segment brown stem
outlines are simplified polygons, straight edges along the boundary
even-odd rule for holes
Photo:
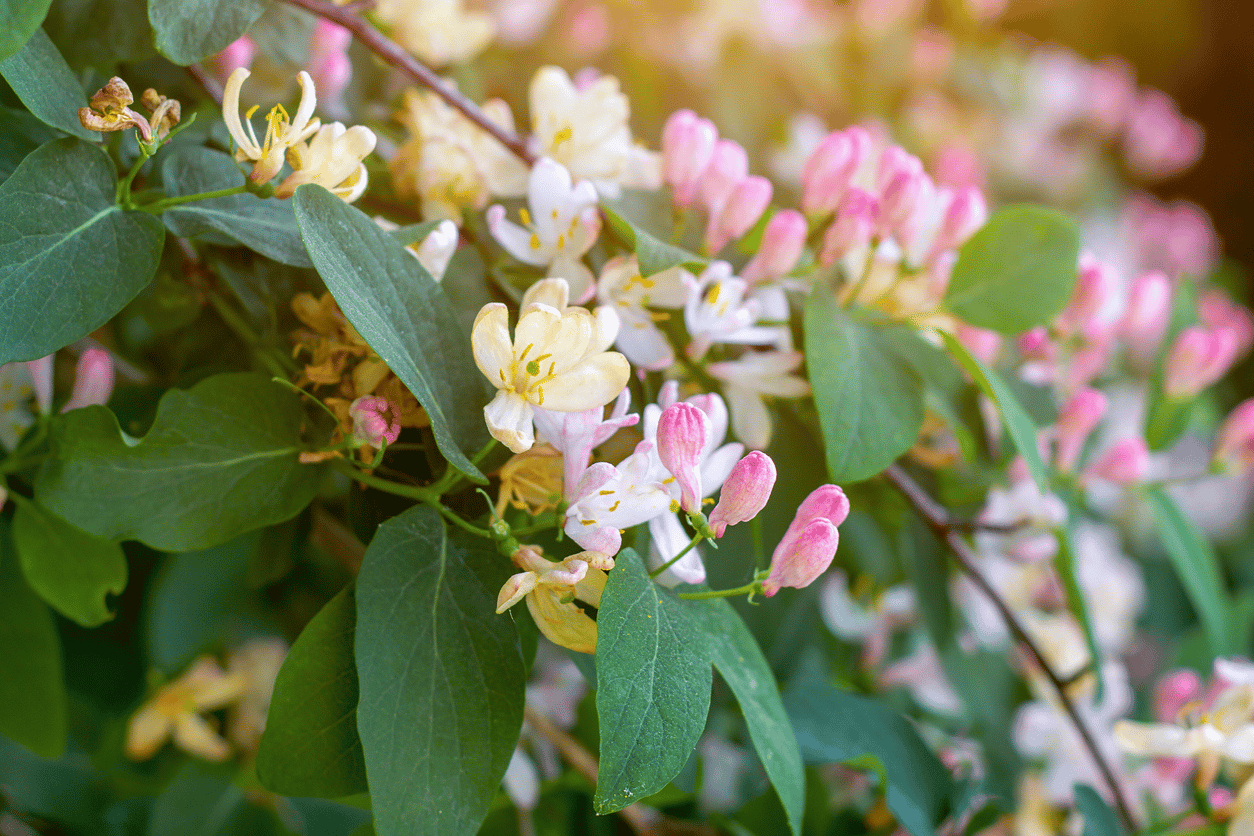
[[[433,92],[494,138],[530,166],[536,158],[529,152],[523,139],[490,120],[478,105],[444,82],[435,72],[376,29],[364,18],[350,10],[355,6],[340,7],[322,0],[282,0],[288,3],[346,28],[364,45],[390,65],[399,69]]]
[[[901,467],[895,464],[887,468],[883,475],[915,509],[934,532],[949,548],[962,571],[992,602],[1017,642],[1021,645],[1046,677],[1107,785],[1121,819],[1131,833],[1137,829],[1134,817],[1111,767],[1098,747],[1091,731],[1066,692],[1066,682],[1048,663],[1017,617],[976,566],[976,555],[960,534],[962,526],[954,524],[945,508],[938,503]]]

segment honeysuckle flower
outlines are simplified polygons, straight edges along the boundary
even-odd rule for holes
[[[147,119],[129,107],[135,101],[128,85],[121,78],[114,76],[91,97],[89,106],[78,109],[79,122],[89,130],[108,132],[124,130],[133,127],[139,131],[141,140],[145,143],[153,141],[152,129]]]
[[[523,306],[511,341],[507,306],[498,302],[483,306],[472,328],[472,348],[479,370],[500,390],[483,412],[491,434],[517,454],[530,448],[534,440],[533,406],[563,412],[578,412],[607,404],[623,390],[631,371],[623,355],[605,350],[613,339],[588,311],[574,306],[559,310],[541,301]]]
[[[524,546],[512,555],[512,561],[524,571],[510,577],[499,592],[496,611],[499,615],[525,597],[528,609],[541,633],[552,642],[575,651],[590,654],[595,651],[597,635],[596,622],[575,604],[575,599],[598,608],[607,577],[606,571],[613,569],[614,561],[606,554],[594,551],[584,551],[566,558],[559,563],[546,559],[537,547]]]
[[[240,699],[248,686],[244,673],[224,671],[212,657],[202,656],[179,678],[163,687],[131,717],[127,733],[125,751],[129,758],[136,761],[151,758],[171,736],[177,746],[190,754],[212,761],[221,761],[230,757],[231,747],[200,713],[222,708]]]
[[[795,398],[806,397],[812,392],[809,382],[794,373],[804,361],[804,355],[797,351],[749,351],[737,360],[710,364],[706,369],[712,376],[724,382],[724,393],[731,411],[731,425],[736,435],[749,449],[764,449],[768,446],[772,432],[771,418],[764,397]]]
[[[1169,398],[1182,399],[1195,395],[1216,381],[1226,373],[1236,359],[1238,350],[1238,335],[1231,327],[1208,330],[1199,326],[1190,326],[1181,331],[1168,353],[1164,367],[1164,392]]]
[[[1223,468],[1234,471],[1248,469],[1254,465],[1254,399],[1248,399],[1237,406],[1226,418],[1220,430],[1217,443],[1211,460]]]
[[[764,280],[781,278],[789,273],[797,264],[803,252],[808,229],[804,216],[795,210],[787,209],[775,213],[768,222],[764,230],[760,247],[755,255],[741,272],[741,278],[752,284]]]
[[[290,197],[300,185],[307,183],[320,184],[349,204],[363,194],[367,185],[367,172],[363,159],[373,151],[376,144],[376,136],[369,128],[359,125],[347,129],[342,123],[336,122],[320,127],[308,142],[295,142],[287,149],[286,158],[294,170],[276,187],[275,196],[281,198]]]
[[[863,665],[872,669],[883,660],[894,632],[917,619],[916,596],[908,584],[891,587],[873,596],[868,595],[871,578],[864,575],[858,580],[856,593],[851,587],[845,571],[837,569],[832,572],[821,588],[819,598],[820,613],[829,630],[835,635],[847,641],[863,645]]]
[[[596,188],[588,180],[573,184],[569,170],[547,157],[537,161],[531,170],[528,183],[529,210],[519,210],[524,227],[507,220],[504,206],[494,205],[487,210],[487,220],[492,234],[505,250],[524,263],[547,268],[548,275],[566,279],[576,301],[583,302],[593,291],[593,274],[581,259],[596,241],[601,225]]]
[[[1107,655],[1118,656],[1127,651],[1136,634],[1136,623],[1146,602],[1146,588],[1136,562],[1121,550],[1119,531],[1108,526],[1082,520],[1074,529],[1075,561],[1079,585],[1087,604],[1098,645]]]
[[[712,262],[697,278],[686,272],[683,275],[688,295],[684,308],[685,323],[691,339],[686,353],[693,359],[700,359],[713,343],[748,344],[770,344],[779,339],[781,326],[755,326],[756,322],[762,314],[762,300],[753,297],[745,298],[750,288],[746,281],[733,275],[731,265],[723,261]]]
[[[1055,463],[1061,472],[1072,472],[1078,463],[1084,444],[1107,410],[1107,397],[1099,391],[1092,389],[1083,389],[1072,396],[1061,408],[1053,434],[1056,445]]]
[[[557,67],[547,66],[538,70],[530,85],[529,98],[535,150],[538,156],[546,156],[563,165],[575,179],[592,181],[600,195],[611,198],[619,196],[622,187],[653,190],[661,187],[661,157],[636,145],[628,125],[629,104],[615,77],[603,75],[577,88],[565,71]]]
[[[668,318],[670,314],[653,312],[650,308],[678,309],[684,307],[692,289],[685,281],[682,268],[674,267],[646,278],[642,276],[635,255],[613,257],[603,266],[597,286],[598,299],[618,312],[621,324],[614,346],[635,366],[647,370],[665,369],[674,362],[673,350],[666,336],[656,325],[656,321]]]
[[[179,122],[181,118],[181,106],[180,102],[160,94],[154,88],[147,88],[141,95],[141,104],[152,113],[148,120],[154,139],[163,140]]]
[[[715,143],[710,159],[702,173],[697,184],[700,201],[712,219],[720,212],[738,184],[748,176],[748,156],[743,146],[729,139],[722,139]]]
[[[66,402],[61,411],[65,412],[90,405],[102,405],[107,403],[113,391],[115,376],[113,361],[108,351],[97,348],[87,348],[80,357],[76,367],[75,378],[70,399]]]
[[[719,500],[712,511],[708,521],[716,537],[722,537],[727,526],[753,519],[765,506],[768,501],[776,479],[776,468],[772,458],[759,451],[752,451],[735,464],[721,489]]]
[[[759,176],[749,176],[739,181],[716,212],[711,212],[707,225],[704,243],[706,250],[711,253],[717,253],[730,241],[743,235],[756,224],[769,204],[773,191],[771,181]]]
[[[670,477],[657,460],[653,442],[647,439],[638,443],[633,453],[617,465],[601,462],[594,463],[581,475],[573,493],[567,497],[568,505],[564,532],[583,548],[615,556],[621,547],[621,530],[650,520],[670,510],[674,501],[664,482]]]
[[[1161,91],[1151,88],[1145,88],[1132,108],[1124,136],[1124,150],[1130,168],[1141,176],[1155,178],[1171,176],[1190,167],[1201,155],[1203,140],[1203,129],[1195,122],[1182,115],[1173,99]]]
[[[680,491],[679,503],[681,509],[690,514],[700,511],[703,492],[699,467],[709,434],[708,423],[705,413],[692,404],[680,402],[664,409],[659,417],[656,429],[656,441],[658,457],[662,464],[674,477]]]
[[[267,116],[267,127],[263,142],[258,142],[250,118],[258,106],[251,108],[245,116],[246,132],[240,117],[240,94],[243,83],[251,75],[248,69],[241,67],[232,72],[225,85],[223,97],[223,115],[226,126],[236,146],[235,159],[240,162],[252,161],[254,165],[248,177],[252,182],[260,184],[270,181],[281,169],[288,149],[314,135],[322,123],[312,115],[316,104],[316,93],[312,79],[307,72],[301,71],[297,76],[302,92],[300,103],[294,117],[290,118],[282,105],[275,105]]]
[[[916,702],[921,706],[940,715],[957,716],[962,711],[963,701],[948,679],[936,649],[930,642],[924,641],[918,644],[912,653],[886,666],[880,673],[877,680],[880,687],[901,686],[907,688]]]
[[[500,517],[507,507],[522,509],[535,516],[556,508],[563,496],[562,476],[563,472],[563,455],[550,444],[538,443],[526,451],[513,456],[499,469],[500,487],[495,512]]]
[[[699,179],[713,156],[714,146],[718,138],[717,128],[710,120],[701,118],[690,110],[684,109],[675,112],[666,120],[662,135],[662,168],[664,181],[671,188],[674,203],[681,207],[688,207],[695,198]]]
[[[467,10],[461,0],[381,0],[374,8],[374,13],[390,28],[392,37],[407,50],[427,63],[438,68],[449,64],[465,62],[479,53],[492,41],[496,31],[492,17],[487,13]]]
[[[349,408],[349,413],[352,419],[354,440],[359,444],[377,448],[397,442],[401,429],[401,425],[395,409],[385,398],[371,395],[360,397],[353,401]]]
[[[534,424],[540,436],[560,454],[563,462],[561,487],[564,496],[573,496],[579,479],[589,466],[593,450],[606,441],[621,428],[633,426],[639,421],[639,415],[626,413],[630,403],[630,389],[624,388],[617,398],[609,416],[605,417],[603,407],[596,407],[578,412],[556,412],[541,408],[534,409]]]
[[[1053,494],[1043,494],[1033,479],[1017,479],[1007,490],[996,486],[990,489],[985,507],[977,519],[988,524],[1019,526],[1018,530],[1008,533],[981,531],[977,533],[976,542],[983,549],[1004,555],[1012,560],[1030,562],[1045,560],[1055,555],[1059,546],[1055,532],[1067,520],[1067,510],[1063,501]]]
[[[922,192],[931,185],[930,180],[924,172],[921,161],[898,146],[890,146],[879,157],[875,182],[880,204],[879,232],[883,235],[892,234],[911,216]]]
[[[436,282],[442,281],[450,261],[457,249],[459,241],[459,233],[456,225],[448,219],[442,221],[425,237],[416,250],[415,256]]]
[[[857,172],[872,150],[873,140],[863,128],[852,127],[844,131],[839,131],[828,134],[809,156],[802,173],[802,194],[801,209],[807,215],[813,217],[833,213],[841,203]]]
[[[527,191],[528,169],[511,151],[433,93],[409,89],[404,95],[404,109],[396,116],[410,132],[411,137],[388,163],[399,196],[420,198],[424,217],[431,219],[448,219],[459,222],[463,207],[483,209],[492,196],[505,197],[520,196]],[[508,131],[514,131],[514,120],[508,105],[494,98],[483,103],[481,108],[487,118]]]
[[[924,180],[914,209],[902,224],[899,236],[906,264],[915,269],[935,264],[947,254],[956,251],[986,222],[988,214],[987,206],[981,190],[973,186],[957,190],[933,186],[930,180]]]
[[[833,561],[839,542],[838,527],[849,514],[849,503],[842,489],[831,484],[815,489],[801,504],[772,556],[769,573],[762,586],[764,595],[770,598],[783,587],[804,588],[820,576]]]
[[[1119,485],[1130,485],[1144,481],[1148,474],[1150,464],[1148,448],[1144,439],[1139,437],[1121,440],[1095,459],[1086,467],[1081,479],[1086,480],[1095,478]]]
[[[844,194],[836,217],[826,231],[818,257],[821,265],[829,266],[847,257],[856,260],[864,256],[866,247],[872,240],[879,224],[880,208],[878,199],[872,194],[858,187],[851,187]]]
[[[1234,303],[1225,292],[1216,288],[1212,288],[1201,293],[1198,299],[1198,316],[1203,325],[1212,331],[1222,329],[1230,330],[1235,336],[1237,345],[1236,352],[1237,356],[1244,356],[1254,344],[1254,315],[1244,306]]]
[[[540,796],[540,778],[534,762],[519,748],[515,748],[512,754],[501,783],[502,788],[515,807],[524,812],[530,812],[537,806]]]
[[[245,751],[255,752],[266,726],[266,721],[276,678],[289,650],[287,643],[279,637],[254,638],[229,652],[227,673],[243,675],[245,682],[243,693],[228,717],[227,729],[230,740]]]
[[[35,416],[30,409],[30,402],[35,393],[30,372],[26,363],[14,363],[0,365],[0,446],[9,451],[14,450],[24,434],[35,423]]]

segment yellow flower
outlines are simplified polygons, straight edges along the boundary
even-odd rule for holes
[[[282,105],[274,105],[267,117],[267,128],[263,142],[259,143],[249,119],[256,110],[256,105],[245,114],[246,133],[239,112],[239,102],[242,85],[251,73],[241,66],[231,73],[225,85],[223,100],[223,115],[226,126],[237,147],[235,159],[240,162],[253,161],[254,167],[248,178],[255,183],[267,183],[281,170],[288,149],[312,136],[320,126],[320,121],[312,116],[316,103],[316,93],[313,82],[308,73],[302,70],[297,76],[303,93],[295,117],[291,119]]]
[[[526,452],[515,455],[499,469],[501,483],[496,511],[497,516],[501,516],[507,506],[526,510],[534,516],[556,508],[562,498],[563,476],[564,468],[562,454],[548,444],[538,444]]]
[[[607,578],[606,572],[614,567],[613,559],[602,552],[584,551],[556,563],[545,559],[537,547],[525,545],[512,556],[513,563],[526,571],[513,575],[505,584],[498,595],[497,614],[501,613],[524,598],[537,627],[552,642],[576,651],[590,654],[595,651],[597,635],[596,622],[573,602],[577,600],[598,608]]]
[[[276,189],[275,195],[281,199],[291,196],[299,185],[310,182],[321,185],[346,202],[351,203],[363,194],[367,184],[367,174],[363,159],[373,151],[376,143],[376,135],[368,128],[360,125],[345,129],[343,124],[337,122],[321,127],[308,143],[294,143],[287,151],[287,160],[294,170]]]
[[[145,760],[153,756],[171,736],[178,747],[193,755],[213,761],[221,761],[230,757],[231,747],[200,713],[225,707],[241,698],[247,687],[247,677],[242,673],[227,673],[210,657],[204,656],[197,659],[183,676],[165,686],[132,716],[128,729],[125,750],[131,760]]]

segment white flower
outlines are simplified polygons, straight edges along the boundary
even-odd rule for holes
[[[459,241],[459,233],[456,225],[449,219],[440,222],[423,240],[415,252],[415,256],[436,282],[441,282],[450,261],[457,249]]]
[[[606,404],[622,391],[630,374],[629,364],[621,354],[606,351],[617,330],[580,307],[559,308],[538,301],[524,304],[511,341],[507,306],[497,302],[483,306],[472,328],[472,348],[479,370],[500,390],[484,411],[490,433],[516,453],[526,451],[534,443],[533,406],[564,412],[578,412]]]
[[[1082,521],[1076,527],[1074,537],[1076,552],[1075,558],[1079,584],[1086,600],[1098,643],[1105,653],[1117,657],[1127,649],[1135,635],[1136,621],[1144,606],[1146,593],[1140,569],[1119,547],[1119,534],[1113,528]]]
[[[1221,693],[1209,709],[1198,707],[1186,713],[1179,724],[1120,721],[1114,725],[1114,734],[1120,746],[1128,753],[1161,757],[1195,758],[1213,768],[1221,758],[1244,764],[1254,764],[1254,686],[1245,684],[1232,687]]]
[[[663,514],[672,507],[673,501],[663,482],[669,475],[657,460],[653,441],[640,441],[633,453],[616,466],[603,462],[594,463],[582,475],[569,502],[564,530],[580,547],[614,556],[621,547],[621,529],[625,529]]]
[[[1066,505],[1055,495],[1042,493],[1033,479],[1025,478],[1013,483],[1009,489],[994,487],[990,489],[985,507],[978,516],[982,523],[1001,525],[1021,525],[1019,529],[1011,533],[979,532],[976,537],[977,543],[983,550],[1002,554],[1010,559],[1025,562],[1045,560],[1057,553],[1058,545],[1055,530],[1067,521]]]
[[[682,309],[691,292],[691,286],[684,281],[682,268],[674,267],[646,278],[642,276],[635,255],[612,258],[603,266],[597,286],[598,299],[602,302],[613,307],[622,323],[615,345],[633,365],[649,370],[660,370],[673,364],[674,356],[670,343],[655,322],[670,315],[654,313],[650,308]]]
[[[548,268],[548,275],[566,279],[576,300],[583,302],[593,292],[593,275],[580,259],[595,242],[601,226],[596,190],[589,181],[572,183],[570,172],[561,165],[546,157],[538,160],[531,170],[528,182],[528,199],[530,210],[519,210],[525,228],[506,219],[504,206],[494,205],[488,209],[487,220],[493,236],[511,255],[527,264]]]
[[[941,715],[954,716],[961,712],[963,705],[961,698],[947,678],[936,650],[930,642],[922,641],[913,653],[896,661],[885,668],[879,676],[880,687],[905,686],[917,703],[927,709]]]
[[[800,351],[750,351],[738,360],[710,364],[706,369],[710,374],[725,383],[724,392],[731,410],[732,427],[738,437],[751,449],[765,449],[769,443],[772,430],[771,420],[763,397],[800,398],[811,394],[810,383],[793,373],[801,364],[804,358]]]
[[[749,287],[748,283],[732,274],[732,268],[726,261],[712,262],[697,278],[686,272],[682,274],[687,285],[688,296],[684,309],[685,324],[692,340],[686,351],[693,360],[702,357],[713,343],[748,344],[772,344],[780,338],[780,326],[758,326],[754,324],[763,313],[763,301],[757,298],[745,298]]]
[[[0,365],[0,446],[9,451],[15,448],[28,428],[34,424],[35,417],[30,408],[30,400],[36,394],[28,364],[17,362]]]
[[[833,633],[846,640],[864,645],[864,664],[869,667],[876,666],[884,656],[893,632],[914,619],[916,614],[916,604],[913,590],[907,585],[892,586],[865,604],[851,594],[847,576],[842,569],[830,572],[820,592],[820,609],[824,622]]]
[[[549,65],[538,70],[531,83],[529,97],[536,153],[553,159],[565,166],[575,178],[591,180],[603,197],[618,197],[621,187],[655,189],[661,187],[661,160],[658,154],[644,150],[634,143],[628,123],[629,104],[615,77],[604,75],[577,88],[565,71]]]
[[[363,194],[367,185],[367,173],[363,159],[373,151],[376,143],[376,135],[368,128],[360,125],[347,128],[341,123],[337,122],[321,127],[307,144],[296,142],[288,149],[287,160],[294,170],[275,190],[276,197],[285,198],[291,196],[301,184],[310,183],[321,185],[346,202],[351,203]]]
[[[453,63],[464,62],[481,52],[495,36],[495,26],[489,14],[466,10],[461,0],[380,0],[374,8],[375,13],[391,30],[392,37],[406,49],[427,63],[438,68]]]
[[[246,113],[247,133],[240,119],[239,102],[242,85],[251,73],[241,66],[232,72],[225,85],[223,97],[223,116],[227,129],[236,145],[235,159],[240,162],[253,161],[254,167],[248,178],[256,183],[267,183],[281,170],[288,149],[312,136],[319,129],[320,121],[312,116],[316,103],[316,93],[313,82],[308,73],[302,70],[297,76],[302,91],[301,99],[295,117],[290,120],[282,105],[275,105],[267,116],[267,128],[263,142],[258,142],[250,118],[257,108],[253,107]]]

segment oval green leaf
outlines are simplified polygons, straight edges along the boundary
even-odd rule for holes
[[[0,59],[6,58],[19,50],[39,28],[51,5],[51,0],[0,0]]]
[[[220,51],[243,35],[268,6],[270,0],[232,0],[225,2],[218,0],[149,0],[148,15],[154,31],[158,51],[174,63],[185,66],[202,60]]]
[[[30,112],[44,123],[74,136],[98,142],[101,134],[83,127],[78,118],[78,109],[88,104],[79,82],[53,43],[41,29],[37,29],[21,48],[0,62],[0,73]]]

